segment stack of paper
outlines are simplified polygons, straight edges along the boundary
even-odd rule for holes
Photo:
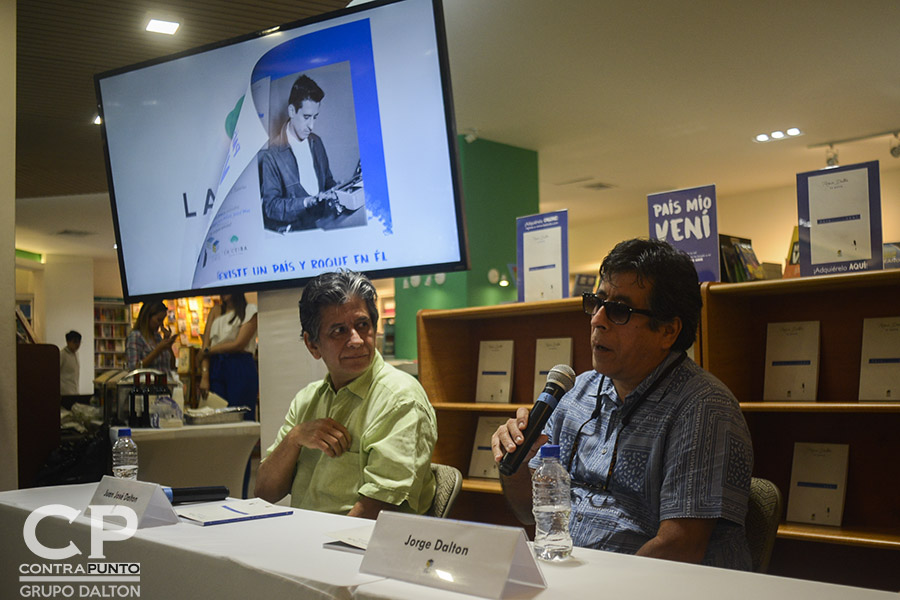
[[[259,498],[241,500],[229,500],[215,504],[200,504],[180,506],[175,511],[179,516],[192,522],[203,526],[272,517],[293,514],[293,508],[281,506],[271,504]]]

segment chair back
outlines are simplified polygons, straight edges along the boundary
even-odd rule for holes
[[[783,503],[781,492],[775,484],[767,479],[752,477],[748,509],[745,525],[746,533],[751,552],[753,571],[761,573],[767,572],[781,516]]]
[[[454,467],[447,465],[432,463],[431,468],[435,478],[436,484],[435,495],[431,508],[424,514],[444,519],[449,513],[461,489],[462,483],[462,475],[460,471]]]

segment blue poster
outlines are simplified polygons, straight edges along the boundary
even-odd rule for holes
[[[518,302],[565,298],[569,296],[567,221],[567,210],[553,212],[517,218],[517,272]]]
[[[797,186],[801,276],[835,274],[882,269],[883,261],[879,161],[862,163],[797,174]]]
[[[660,239],[687,253],[694,263],[700,281],[720,281],[720,267],[715,184],[706,186],[672,191],[648,195],[649,234],[652,239]]]

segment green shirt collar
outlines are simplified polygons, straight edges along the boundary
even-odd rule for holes
[[[384,359],[376,348],[374,357],[369,366],[364,372],[341,389],[346,388],[349,392],[361,398],[367,397],[370,388],[373,382],[375,375],[384,367]],[[333,382],[330,373],[324,378],[324,384],[328,386],[330,390],[334,390]]]

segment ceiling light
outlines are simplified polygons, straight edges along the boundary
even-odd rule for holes
[[[830,167],[839,166],[838,155],[838,151],[832,146],[828,146],[826,149],[826,165]]]
[[[794,137],[802,135],[804,134],[798,127],[792,127],[785,130],[776,130],[769,133],[759,133],[753,138],[757,142],[763,143],[771,141],[787,139],[790,137]]]
[[[180,24],[176,22],[167,21],[155,19],[151,19],[145,29],[150,32],[172,35],[176,32]]]
[[[98,125],[102,124],[102,120],[100,116],[98,115],[96,115],[93,121],[93,124]]]

